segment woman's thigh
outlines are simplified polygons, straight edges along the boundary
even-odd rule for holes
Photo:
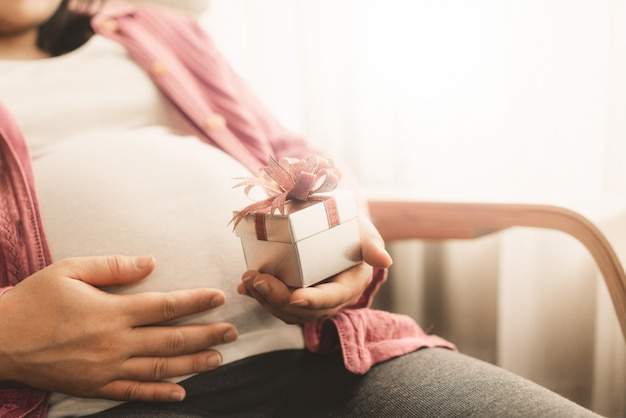
[[[591,412],[542,387],[495,366],[449,350],[432,348],[420,350],[376,365],[364,376],[350,374],[343,366],[341,354],[317,355],[298,350],[291,350],[265,354],[224,366],[213,371],[196,376],[182,383],[189,394],[184,402],[175,404],[130,403],[96,415],[101,418],[126,417],[296,417],[397,417],[538,416],[573,417],[594,416]]]
[[[343,371],[338,373],[326,368],[330,359],[317,364],[318,360],[307,363],[303,379],[310,375],[309,382],[304,381],[302,390],[294,391],[280,412],[280,416],[370,417],[374,416],[413,417],[465,417],[469,416],[492,417],[496,416],[543,417],[583,417],[596,415],[582,407],[536,384],[495,366],[447,349],[428,348],[420,350],[377,365],[364,376],[355,376]]]

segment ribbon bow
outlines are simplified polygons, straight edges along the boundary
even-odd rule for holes
[[[270,155],[269,165],[261,168],[259,177],[241,178],[242,181],[233,187],[240,187],[245,186],[244,192],[247,196],[251,189],[257,186],[262,187],[270,196],[266,199],[252,204],[239,211],[231,220],[236,228],[237,224],[249,213],[263,209],[269,208],[269,213],[273,214],[278,210],[281,215],[285,215],[285,204],[292,200],[302,201],[315,200],[321,200],[325,198],[317,194],[331,191],[336,188],[341,177],[341,173],[335,166],[332,160],[312,156],[305,160],[284,157],[279,160]]]

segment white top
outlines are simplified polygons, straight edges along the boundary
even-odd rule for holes
[[[191,322],[227,321],[236,325],[240,336],[236,342],[218,347],[226,363],[252,355],[280,349],[304,347],[300,326],[286,324],[269,314],[254,299],[236,294],[236,286],[246,268],[240,242],[228,224],[233,211],[250,203],[241,190],[233,189],[234,178],[251,175],[242,165],[218,149],[203,143],[197,138],[179,134],[177,117],[144,72],[127,55],[122,46],[95,35],[85,46],[65,56],[35,61],[0,61],[0,99],[13,113],[22,127],[32,150],[34,170],[44,224],[54,259],[76,256],[121,254],[133,255],[154,254],[157,268],[146,280],[128,287],[109,290],[120,293],[173,290],[182,288],[215,287],[225,292],[227,303],[211,312],[186,319]],[[115,402],[78,399],[59,394],[53,394],[49,417],[92,413],[114,406]]]

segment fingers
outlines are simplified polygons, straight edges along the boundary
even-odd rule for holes
[[[373,269],[365,263],[360,264],[336,276],[329,282],[306,288],[302,288],[294,290],[289,288],[281,281],[273,276],[252,271],[244,273],[242,282],[238,288],[239,293],[254,297],[263,307],[282,320],[289,323],[301,323],[330,316],[342,308],[356,302],[371,279]]]
[[[147,382],[124,380],[116,380],[106,385],[97,395],[103,398],[122,401],[134,401],[132,400],[151,402],[175,402],[182,401],[186,395],[184,388],[174,383],[164,382]]]
[[[293,292],[292,299],[292,304],[310,309],[331,309],[337,307],[341,308],[355,303],[363,292],[372,279],[372,267],[365,263],[361,263],[337,275],[330,281],[311,287],[298,289]]]
[[[192,289],[178,290],[165,293],[150,292],[131,295],[111,295],[116,297],[120,312],[126,315],[132,326],[155,324],[206,311],[221,306],[225,301],[225,297],[222,291],[206,288],[208,289]]]
[[[57,263],[57,267],[63,270],[64,275],[90,284],[97,287],[120,285],[130,284],[138,281],[146,277],[151,273],[155,265],[155,261],[153,257],[149,255],[136,257],[116,255],[114,256],[80,257],[64,259]]]
[[[301,323],[306,321],[315,319],[315,315],[307,310],[301,308],[290,304],[291,290],[281,281],[273,276],[259,273],[255,271],[249,271],[244,274],[242,282],[238,288],[239,293],[253,297],[267,310],[275,316],[287,323]]]
[[[144,293],[133,295],[111,295],[117,298],[120,315],[125,315],[131,319],[130,325],[135,326],[159,323],[208,310],[222,305],[226,298],[221,291],[214,289],[187,289],[165,293]],[[76,279],[97,287],[131,284],[138,281],[149,275],[155,267],[155,260],[151,255],[134,257],[117,255],[113,256],[81,257],[64,259],[54,264],[52,268],[59,269],[59,274],[68,277]]]
[[[234,341],[237,337],[237,330],[233,325],[226,323],[213,323],[209,324],[199,324],[170,327],[137,327],[131,331],[128,345],[132,347],[131,357],[160,356],[175,356],[199,352],[214,346]]]
[[[233,325],[226,323],[213,323],[166,327],[139,327],[132,330],[127,343],[130,353],[119,369],[118,378],[102,387],[97,396],[117,400],[132,400],[162,402],[174,402],[184,400],[185,390],[178,385],[161,381],[165,379],[213,370],[221,365],[222,357],[219,351],[208,348],[237,340],[237,331]]]
[[[134,353],[122,364],[121,377],[103,387],[101,395],[111,399],[153,401],[181,401],[186,393],[180,386],[159,381],[169,378],[208,371],[217,368],[222,362],[221,354],[216,350],[208,349],[209,347],[234,341],[237,337],[236,329],[232,325],[225,323],[215,323],[206,325],[190,325],[174,327],[151,327],[134,329],[129,343]]]
[[[359,222],[359,232],[361,236],[361,241],[362,255],[365,262],[374,267],[381,268],[388,268],[392,263],[392,259],[388,252],[385,249],[384,241],[376,228],[369,219],[361,215],[358,220]]]
[[[220,353],[215,350],[206,350],[204,351],[188,355],[173,357],[139,357],[129,359],[124,366],[125,375],[129,380],[152,381],[158,381],[169,378],[208,371],[216,368],[221,364],[222,360]]]
[[[279,306],[288,305],[290,302],[291,290],[280,280],[273,276],[266,274],[261,274],[255,271],[251,271],[244,274],[242,281],[242,285],[245,293],[253,297],[263,305],[267,307],[268,304]]]

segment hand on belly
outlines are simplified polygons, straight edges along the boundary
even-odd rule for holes
[[[210,370],[221,364],[221,355],[210,347],[233,341],[238,337],[234,326],[225,322],[174,326],[155,325],[178,318],[207,311],[222,305],[226,299],[220,290],[205,288],[121,295],[104,292],[97,287],[134,283],[146,277],[154,269],[154,258],[150,256],[138,257],[111,256],[107,257],[84,257],[61,260],[32,275],[0,297],[0,314],[3,319],[0,329],[0,379],[17,381],[39,388],[82,397],[96,397],[120,400],[175,401],[185,398],[185,390],[180,386],[161,379]],[[18,315],[22,306],[29,306],[28,315]]]

